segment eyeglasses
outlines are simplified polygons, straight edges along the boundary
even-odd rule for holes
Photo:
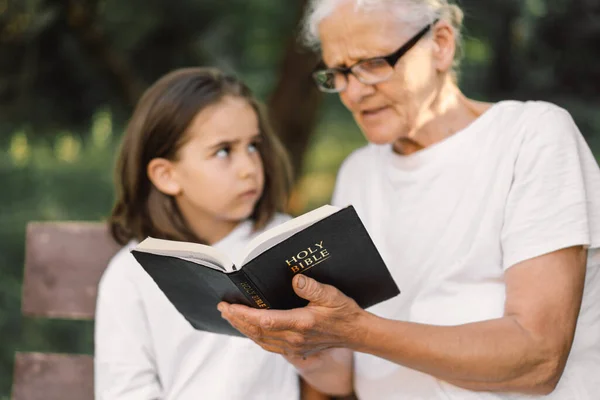
[[[329,93],[338,93],[346,89],[348,82],[348,74],[353,74],[362,84],[373,85],[382,82],[390,78],[394,71],[395,65],[402,56],[415,46],[418,41],[438,22],[437,18],[433,23],[428,25],[420,31],[397,50],[393,53],[385,56],[371,58],[360,61],[349,67],[340,67],[324,69],[319,69],[313,72],[312,76],[317,86],[321,91]]]

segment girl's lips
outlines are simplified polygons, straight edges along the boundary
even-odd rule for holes
[[[258,192],[258,190],[254,189],[240,193],[240,197],[245,198],[252,198],[256,196]]]

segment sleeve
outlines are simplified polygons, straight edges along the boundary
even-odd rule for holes
[[[571,117],[566,111],[557,107],[550,107],[540,115],[525,133],[515,162],[513,180],[507,199],[502,230],[503,267],[506,269],[522,261],[564,248],[579,245],[598,247],[600,239],[600,170],[590,150]]]
[[[95,334],[95,400],[139,399],[152,400],[161,398],[161,389],[155,366],[151,344],[149,327],[141,295],[133,279],[124,272],[131,262],[136,262],[129,254],[119,253],[107,268],[99,286],[96,309]]]

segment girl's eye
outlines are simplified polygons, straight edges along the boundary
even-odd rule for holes
[[[229,147],[226,147],[219,149],[215,154],[216,157],[221,159],[226,158],[229,156],[230,152],[230,148]]]
[[[258,151],[259,142],[254,142],[248,145],[248,151],[251,153],[259,152]]]

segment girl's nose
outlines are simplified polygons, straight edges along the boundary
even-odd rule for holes
[[[257,173],[258,169],[258,162],[256,158],[253,154],[245,154],[240,157],[238,169],[239,172],[239,176],[242,180],[247,178],[252,177]]]

